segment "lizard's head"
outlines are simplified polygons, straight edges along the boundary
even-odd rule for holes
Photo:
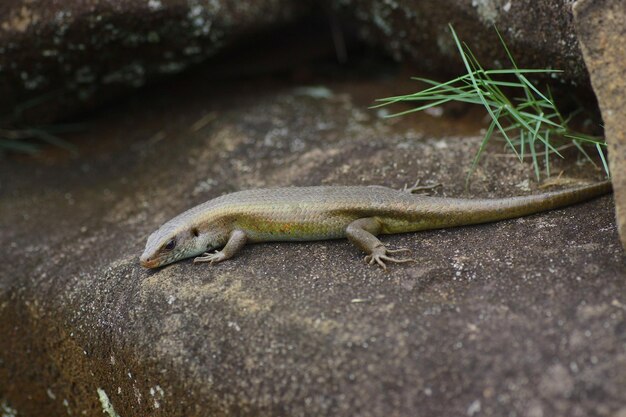
[[[141,265],[146,268],[157,268],[177,261],[186,258],[199,255],[213,246],[210,241],[210,237],[206,234],[201,233],[197,227],[193,226],[184,228],[178,227],[169,223],[166,223],[148,237],[145,249],[140,258]]]

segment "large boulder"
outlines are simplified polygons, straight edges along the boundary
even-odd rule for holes
[[[626,134],[623,129],[626,119],[626,99],[623,93],[626,89],[626,81],[623,75],[626,64],[626,28],[623,23],[626,19],[626,5],[620,0],[604,1],[578,1],[575,10],[578,37],[582,46],[595,93],[598,99],[603,119],[606,138],[609,148],[609,160],[615,193],[616,213],[624,248],[626,248]]]
[[[383,47],[399,60],[412,62],[419,66],[439,73],[450,74],[464,70],[449,29],[450,24],[479,58],[486,68],[511,66],[498,38],[495,28],[499,30],[521,68],[549,68],[563,70],[558,78],[564,82],[588,85],[588,76],[573,24],[572,1],[568,0],[349,0],[333,0],[334,9],[353,19],[362,38],[373,44]]]
[[[0,3],[0,112],[4,121],[8,116],[35,121],[55,119],[88,109],[107,100],[161,77],[178,73],[240,39],[295,19],[309,10],[310,2],[296,2],[289,0],[217,0],[209,1],[189,0],[53,1],[10,0]]]
[[[306,85],[293,85],[288,78],[211,82],[210,67],[193,76],[148,93],[92,120],[90,130],[73,138],[82,155],[75,159],[52,149],[34,158],[4,159],[0,172],[0,414],[35,417],[56,415],[145,417],[150,416],[498,416],[616,416],[626,412],[626,357],[623,350],[626,330],[626,268],[617,235],[611,195],[561,210],[493,224],[383,237],[392,247],[409,247],[416,264],[392,265],[387,273],[364,264],[361,253],[347,241],[248,245],[236,258],[213,267],[185,261],[151,272],[137,263],[149,233],[177,213],[222,193],[260,186],[339,184],[377,184],[398,187],[418,179],[443,182],[439,196],[464,196],[464,175],[480,139],[480,112],[436,117],[426,114],[390,122],[366,107],[377,97],[407,89],[406,76],[367,78],[355,71],[335,75],[346,80],[318,86],[324,79],[308,77]],[[469,197],[501,197],[539,192],[530,166],[502,156],[501,146],[493,146],[473,179]],[[556,163],[563,181],[598,180],[587,165]]]
[[[246,1],[152,0],[35,2],[28,0],[10,0],[0,4],[0,116],[35,122],[66,117],[94,106],[151,81],[180,72],[206,59],[239,39],[254,37],[257,33],[314,13],[311,1],[275,0]],[[383,47],[397,58],[427,69],[451,74],[462,69],[448,27],[451,22],[462,37],[488,66],[509,65],[493,28],[494,24],[500,29],[520,65],[536,68],[556,68],[565,71],[557,77],[564,82],[581,84],[588,89],[588,77],[572,23],[571,2],[566,0],[551,1],[467,0],[334,0],[325,11],[325,16],[337,12],[348,19],[341,21],[329,16],[331,24],[314,29],[322,36],[349,21],[357,22],[357,32],[369,43]],[[354,25],[344,25],[348,35]],[[343,46],[336,36],[338,49]],[[303,24],[303,32],[310,28]]]

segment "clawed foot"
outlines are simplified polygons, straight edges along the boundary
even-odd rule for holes
[[[209,252],[205,252],[202,256],[194,258],[193,262],[196,263],[207,263],[212,264],[220,262],[226,259],[226,258],[222,251],[216,251],[211,253]]]
[[[394,253],[409,252],[410,250],[405,248],[393,250],[388,249],[384,246],[380,246],[375,248],[371,254],[365,257],[365,262],[371,265],[378,264],[383,270],[387,269],[385,261],[394,263],[398,263],[415,262],[415,260],[409,258],[405,258],[399,259],[387,256]]]
[[[406,183],[402,191],[413,194],[420,191],[429,191],[441,186],[443,185],[440,183],[436,183],[432,185],[427,185],[421,186],[419,185],[420,181],[420,179],[418,179],[413,186],[409,187]]]

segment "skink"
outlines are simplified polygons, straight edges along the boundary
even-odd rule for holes
[[[276,241],[304,241],[347,238],[366,253],[365,262],[386,268],[386,262],[410,262],[410,258],[397,258],[392,255],[407,249],[389,250],[376,236],[382,234],[402,233],[490,222],[524,216],[581,202],[612,191],[610,182],[606,181],[591,185],[537,195],[496,199],[466,199],[419,196],[381,186],[323,186],[256,189],[232,193],[207,201],[177,216],[163,225],[148,238],[145,250],[140,259],[141,265],[147,268],[157,268],[185,258],[196,257],[194,262],[216,263],[231,258],[248,243]]]

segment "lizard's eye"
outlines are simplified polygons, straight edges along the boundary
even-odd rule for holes
[[[173,250],[176,245],[176,241],[173,239],[172,238],[164,247],[163,246],[164,250],[169,251]]]

